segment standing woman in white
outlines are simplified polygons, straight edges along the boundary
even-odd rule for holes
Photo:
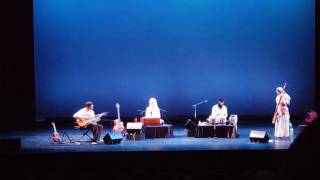
[[[276,109],[277,113],[275,124],[275,137],[278,138],[282,138],[289,137],[290,119],[289,109],[288,107],[290,104],[291,97],[286,93],[282,87],[277,87],[276,90],[277,95],[276,100],[275,99],[278,108]]]

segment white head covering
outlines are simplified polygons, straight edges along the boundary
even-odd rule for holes
[[[278,103],[280,99],[280,96],[284,96],[285,100],[287,105],[290,105],[291,98],[285,91],[282,87],[278,87],[277,86],[276,91],[281,93],[277,96],[276,101]]]
[[[285,93],[284,89],[281,87],[277,87],[276,90],[277,91],[281,93]]]
[[[157,102],[156,98],[153,98],[153,97],[149,99],[149,107],[151,107],[152,102],[154,104],[154,108],[159,108]]]

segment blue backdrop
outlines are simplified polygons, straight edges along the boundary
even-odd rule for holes
[[[115,102],[119,102],[122,116],[137,116],[137,109],[144,109],[147,105],[149,96],[157,97],[160,107],[168,111],[167,115],[192,115],[193,111],[192,104],[207,99],[208,103],[199,106],[198,113],[208,115],[212,106],[218,98],[224,98],[230,113],[253,115],[272,115],[275,104],[275,88],[288,81],[287,91],[292,97],[291,113],[302,114],[314,105],[315,23],[314,0],[203,0],[199,1],[181,0],[108,0],[34,0],[34,34],[35,56],[36,106],[37,118],[56,117],[69,117],[88,100],[94,101],[96,112],[109,111],[112,116],[116,114]]]

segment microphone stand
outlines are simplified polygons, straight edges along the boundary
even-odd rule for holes
[[[160,114],[163,115],[165,120],[167,121],[165,122],[169,122],[167,123],[172,124],[170,120],[168,119],[166,115],[167,111],[163,109],[159,108],[161,113],[162,112],[164,112]]]
[[[140,116],[142,117],[145,112],[144,110],[136,110],[138,111]]]
[[[191,106],[194,107],[194,118],[196,122],[197,111],[196,113],[197,109],[198,104],[199,105],[207,102],[207,100],[203,100],[205,101],[202,101]]]

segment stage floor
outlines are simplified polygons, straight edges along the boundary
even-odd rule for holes
[[[49,122],[47,127],[37,128],[35,130],[29,131],[12,132],[9,134],[0,134],[1,138],[21,138],[21,153],[30,153],[34,152],[38,153],[55,152],[113,152],[136,151],[199,151],[206,150],[204,151],[219,150],[283,150],[288,149],[290,145],[293,141],[296,135],[290,138],[281,140],[275,139],[273,135],[274,127],[272,124],[255,123],[238,123],[238,129],[239,137],[234,139],[226,138],[203,138],[187,137],[187,131],[183,125],[173,125],[173,133],[174,137],[170,138],[143,139],[134,141],[123,138],[120,144],[114,144],[110,145],[106,144],[102,141],[95,145],[92,145],[88,138],[84,137],[80,143],[71,143],[67,140],[61,144],[54,144],[49,140],[52,133],[51,125]],[[250,130],[266,130],[270,138],[269,143],[252,143],[249,139]],[[70,137],[75,140],[81,137],[81,132],[71,127],[60,128],[58,122],[57,124],[59,133],[62,134],[65,130]],[[110,130],[109,128],[105,128],[102,134],[102,139]]]

